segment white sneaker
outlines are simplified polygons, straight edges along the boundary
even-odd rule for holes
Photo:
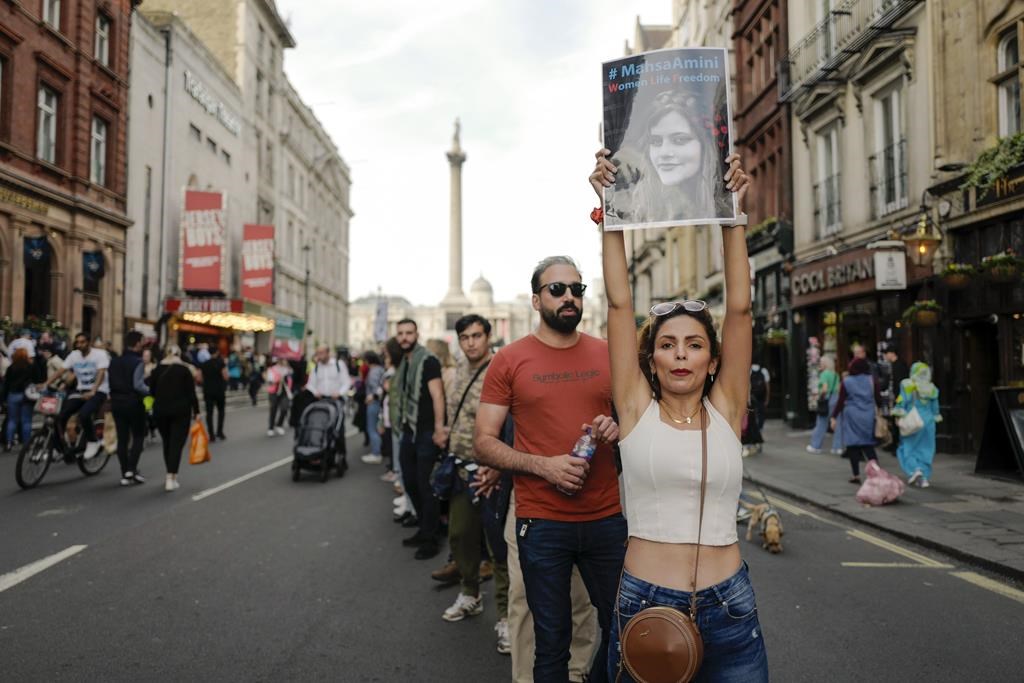
[[[133,474],[132,472],[127,472],[120,478],[120,486],[128,486],[134,483]]]
[[[393,506],[396,506],[403,505],[406,498],[404,494],[393,499]]]
[[[170,492],[177,490],[180,486],[176,478],[172,478],[168,476],[165,482],[165,491]]]
[[[454,604],[443,612],[442,618],[447,621],[452,622],[460,621],[468,616],[475,616],[481,614],[483,610],[483,605],[480,597],[473,597],[460,593]]]
[[[919,485],[922,488],[928,488],[931,486],[929,481],[925,478],[922,478]]]
[[[845,449],[837,449],[833,448],[830,452],[834,455],[843,455],[845,451],[843,450]]]
[[[98,453],[102,445],[98,442],[89,442],[86,446],[83,458],[87,460],[94,458]]]
[[[268,437],[272,437],[275,436],[276,433],[274,429],[272,428],[270,429],[268,429],[267,434]]]
[[[281,426],[279,426],[275,428],[275,430],[277,434],[282,436],[286,434],[286,430]]]
[[[511,648],[508,623],[506,619],[500,619],[495,625],[494,629],[497,633],[497,641],[496,648],[498,653],[503,654],[510,654]]]
[[[394,507],[393,513],[396,517],[400,517],[404,515],[409,509],[403,497],[402,502],[398,505]]]
[[[913,485],[918,482],[918,480],[922,479],[923,475],[922,471],[918,468],[910,477],[907,482],[908,485]]]
[[[397,479],[397,475],[392,471],[389,471],[382,475],[381,474],[380,480],[389,483],[393,482]]]
[[[806,445],[806,452],[817,455],[818,454],[822,454],[825,452],[819,448],[815,448],[810,445]]]
[[[366,464],[373,465],[381,464],[383,460],[382,455],[366,454],[361,457],[362,462]]]

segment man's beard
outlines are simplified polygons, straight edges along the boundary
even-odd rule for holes
[[[581,320],[582,316],[582,310],[571,304],[566,304],[556,310],[541,309],[541,316],[545,323],[556,331],[563,334],[568,334],[574,332]],[[571,317],[564,317],[559,314],[566,310],[572,310],[577,313]]]

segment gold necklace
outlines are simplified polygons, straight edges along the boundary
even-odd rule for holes
[[[677,424],[692,424],[692,418],[698,413],[702,406],[702,402],[698,404],[697,409],[689,416],[684,419],[676,419],[671,413],[663,401],[659,401],[659,403],[673,422]]]

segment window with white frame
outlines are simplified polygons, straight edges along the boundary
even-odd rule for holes
[[[91,135],[91,149],[90,182],[101,186],[106,184],[107,149],[108,131],[108,124],[101,118],[95,115],[92,120]]]
[[[36,155],[39,159],[52,164],[56,164],[57,150],[57,123],[59,100],[58,93],[45,86],[41,86],[38,91],[37,104],[37,140]]]
[[[1021,88],[1019,42],[1017,25],[1002,35],[998,45],[997,64],[998,74],[995,80],[998,92],[999,134],[1003,137],[1013,135],[1021,131]]]
[[[49,24],[55,29],[60,30],[61,0],[42,0],[43,12],[43,21]]]
[[[110,66],[110,45],[111,19],[99,11],[96,16],[95,27],[94,55],[95,59],[105,66]]]
[[[882,216],[907,206],[906,142],[904,133],[902,111],[903,95],[902,78],[879,93],[874,99],[875,137],[876,152],[872,161],[874,204],[876,216]]]
[[[820,236],[837,233],[841,228],[840,175],[839,140],[838,123],[833,123],[821,130],[817,136],[817,174],[818,180],[814,187],[815,197],[815,213]]]

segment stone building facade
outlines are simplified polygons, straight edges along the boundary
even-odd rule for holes
[[[131,223],[126,215],[129,45],[135,1],[116,0],[84,7],[70,2],[7,3],[0,12],[0,313],[19,322],[31,316],[51,316],[73,330],[84,330],[119,343],[123,324],[124,259],[126,231]]]

